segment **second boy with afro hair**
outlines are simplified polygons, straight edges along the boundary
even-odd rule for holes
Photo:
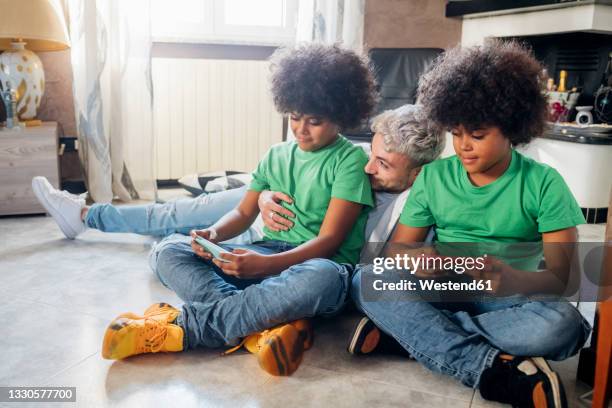
[[[556,297],[570,280],[571,248],[577,240],[576,225],[585,223],[581,211],[563,179],[556,170],[524,156],[513,148],[539,135],[544,127],[546,101],[541,92],[542,67],[527,48],[515,42],[491,41],[482,46],[455,48],[442,55],[421,79],[418,99],[427,118],[451,131],[455,155],[424,165],[411,190],[391,243],[412,245],[424,241],[432,226],[436,231],[436,250],[449,247],[466,252],[472,258],[483,255],[477,248],[486,248],[485,268],[465,269],[464,274],[492,285],[490,290],[460,302],[429,302],[419,298],[408,301],[368,302],[360,292],[352,294],[355,301],[371,320],[400,344],[411,356],[430,369],[453,376],[467,386],[478,387],[483,398],[510,404],[515,407],[562,408],[567,406],[563,384],[545,359],[562,360],[576,354],[589,336],[589,325],[568,301]],[[547,265],[545,271],[537,268],[543,254]],[[359,336],[366,339],[369,333],[360,331]],[[542,301],[531,296],[547,295]]]

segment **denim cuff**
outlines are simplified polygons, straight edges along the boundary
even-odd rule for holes
[[[501,353],[500,350],[494,349],[495,348],[490,348],[490,349],[487,353],[483,362],[483,366],[478,375],[473,386],[473,388],[477,388],[478,387],[480,383],[480,379],[484,371],[492,366],[495,360],[500,353]]]
[[[185,312],[181,311],[178,315],[174,322],[174,324],[179,326],[183,331],[183,351],[187,350],[188,348],[188,333],[186,329],[186,325],[183,317]]]

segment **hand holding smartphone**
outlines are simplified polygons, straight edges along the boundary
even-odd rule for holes
[[[231,261],[229,261],[220,257],[220,253],[225,253],[229,254],[230,252],[226,250],[212,242],[200,236],[196,235],[194,239],[198,245],[202,246],[205,250],[212,254],[213,257],[221,262],[227,263]]]

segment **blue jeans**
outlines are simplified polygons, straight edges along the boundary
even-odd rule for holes
[[[189,234],[190,230],[210,227],[220,218],[238,205],[246,191],[247,186],[239,188],[210,194],[203,194],[194,198],[187,198],[161,204],[132,205],[118,206],[111,204],[95,204],[90,207],[85,218],[85,226],[105,232],[113,232],[134,233],[143,235],[166,236],[174,233]],[[247,244],[259,239],[256,233],[251,229],[228,242],[236,244]]]
[[[554,360],[566,359],[579,351],[588,337],[591,327],[575,308],[564,300],[545,302],[533,301],[521,296],[516,296],[480,302],[431,303],[423,301],[418,298],[398,300],[397,296],[383,297],[377,301],[365,301],[362,293],[361,280],[362,274],[372,274],[372,265],[358,267],[352,281],[351,296],[358,307],[383,331],[394,338],[418,361],[433,371],[444,373],[455,377],[467,386],[478,387],[481,373],[491,365],[494,359],[500,351],[517,356],[540,356]]]
[[[312,259],[284,270],[280,274],[262,279],[244,280],[229,276],[211,262],[204,260],[193,253],[189,237],[173,235],[163,240],[150,253],[150,264],[162,283],[173,291],[186,302],[176,322],[184,329],[184,349],[200,347],[218,347],[237,344],[242,338],[252,333],[264,330],[279,324],[316,315],[333,315],[341,310],[347,298],[352,267],[338,264],[326,259]],[[251,245],[223,245],[226,249],[245,248],[264,254],[274,254],[293,249],[292,245],[278,241],[266,241]]]

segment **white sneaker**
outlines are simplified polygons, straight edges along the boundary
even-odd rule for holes
[[[78,196],[65,191],[61,191],[54,188],[45,177],[38,177],[32,178],[32,189],[38,200],[45,209],[53,218],[56,222],[61,230],[68,239],[73,239],[79,234],[86,230],[85,223],[81,220],[81,212],[85,205],[85,200]]]

